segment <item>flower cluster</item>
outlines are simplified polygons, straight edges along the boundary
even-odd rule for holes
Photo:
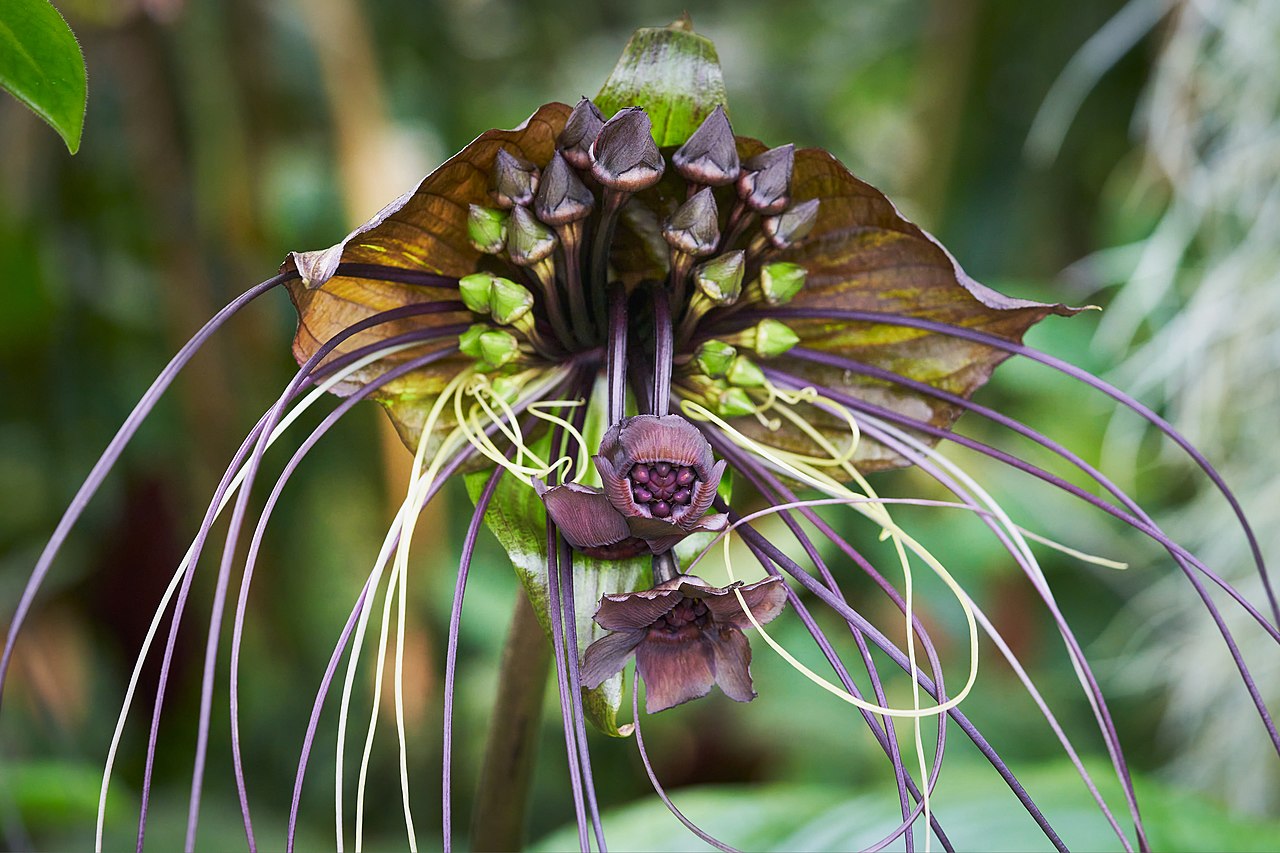
[[[223,605],[252,486],[267,444],[320,394],[301,395],[310,384],[345,397],[291,459],[259,518],[245,562],[232,643],[232,751],[248,840],[255,844],[239,738],[236,670],[249,586],[263,530],[283,484],[310,447],[359,399],[378,399],[414,455],[408,492],[335,650],[303,742],[290,825],[290,846],[312,744],[337,665],[348,646],[361,647],[383,578],[388,622],[397,595],[403,611],[414,519],[452,475],[469,472],[476,509],[463,544],[446,658],[444,845],[452,844],[449,775],[458,626],[476,539],[486,523],[507,551],[553,652],[581,844],[605,847],[584,725],[622,736],[633,731],[655,786],[669,805],[644,752],[635,683],[632,724],[618,725],[623,671],[633,659],[650,714],[720,691],[740,703],[754,699],[747,628],[755,629],[802,673],[857,709],[894,771],[902,822],[880,845],[904,835],[911,850],[917,822],[949,844],[929,801],[950,719],[973,741],[1058,848],[1062,840],[959,704],[975,682],[980,624],[1036,701],[1125,846],[1129,839],[1011,649],[939,559],[901,527],[865,474],[911,464],[955,496],[945,507],[968,511],[996,537],[1042,598],[1081,677],[1116,771],[1139,847],[1146,839],[1117,732],[1096,681],[1019,525],[934,445],[954,441],[1050,483],[1131,525],[1161,545],[1201,591],[1204,577],[1223,586],[1273,640],[1280,634],[1257,609],[1167,536],[1138,505],[1087,462],[1029,427],[969,399],[1002,360],[1017,354],[1067,373],[1150,417],[1216,478],[1208,463],[1152,413],[1104,382],[1021,344],[1022,333],[1049,314],[1070,316],[1075,309],[1006,297],[972,280],[943,247],[827,153],[735,136],[711,44],[681,25],[638,33],[599,96],[576,105],[546,104],[514,131],[489,131],[328,250],[290,254],[280,275],[254,288],[213,319],[159,378],[94,470],[42,556],[13,621],[0,676],[34,595],[85,503],[175,373],[225,318],[262,293],[285,286],[300,317],[293,348],[301,370],[237,453],[175,578],[167,665],[201,550],[218,512],[235,500],[211,617],[188,839],[196,830]],[[911,607],[912,563],[926,565],[952,589],[970,631],[970,678],[958,692],[945,686],[935,644]],[[1009,453],[950,431],[956,417],[970,410],[1042,445],[1101,486],[1105,499]],[[716,587],[689,573],[698,548],[734,533],[747,547],[765,579]],[[909,590],[904,594],[814,507],[851,507],[892,545]],[[831,552],[881,588],[902,619],[896,633],[879,630],[845,597]],[[763,631],[784,607],[810,634],[836,681],[814,674]],[[764,499],[809,563],[762,535],[729,499],[729,477]],[[909,768],[899,751],[895,718],[938,727],[934,767]],[[912,707],[889,708],[872,646],[907,675]],[[855,643],[857,658],[840,651],[809,609],[830,607]],[[153,708],[148,774],[164,697],[163,678]],[[1223,636],[1247,686],[1251,677],[1228,628]],[[352,653],[342,699],[344,728],[358,654]],[[1250,690],[1273,744],[1280,745],[1266,705]],[[513,629],[512,657],[540,641]],[[864,695],[849,671],[860,662],[874,695]],[[406,772],[403,782],[406,828],[416,845]],[[170,601],[165,597],[139,661],[139,670]],[[345,813],[339,784],[337,845],[342,846]],[[384,622],[376,674],[380,679],[389,626]],[[147,777],[139,836],[145,830]]]

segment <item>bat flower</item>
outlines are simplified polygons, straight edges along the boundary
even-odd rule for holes
[[[936,444],[946,439],[1049,484],[1130,526],[1162,547],[1196,586],[1264,724],[1255,735],[1280,752],[1280,732],[1205,581],[1221,586],[1261,643],[1280,642],[1280,614],[1260,556],[1257,567],[1274,621],[1163,531],[1144,509],[1089,462],[1027,425],[970,399],[999,363],[1014,354],[1048,366],[1113,397],[1162,429],[1234,500],[1208,462],[1154,413],[1099,378],[1020,343],[1030,325],[1076,309],[1007,297],[972,280],[940,244],[826,151],[763,142],[735,133],[715,49],[685,22],[637,32],[599,94],[574,105],[547,103],[514,130],[489,130],[335,245],[289,255],[279,275],[250,289],[208,322],[156,380],[87,479],[40,557],[12,621],[0,669],[0,688],[22,623],[72,525],[159,396],[206,339],[248,302],[283,285],[298,311],[293,353],[301,368],[233,458],[155,615],[134,679],[160,626],[170,625],[152,708],[137,843],[142,848],[165,686],[189,592],[213,587],[186,843],[194,847],[224,620],[236,626],[230,645],[231,756],[249,847],[256,846],[239,728],[238,667],[254,570],[266,526],[287,479],[318,440],[362,398],[381,402],[413,456],[407,492],[352,609],[319,687],[295,778],[290,848],[319,720],[348,721],[356,668],[368,664],[381,680],[393,600],[403,621],[416,518],[449,480],[463,476],[476,508],[463,538],[445,662],[443,845],[449,850],[451,738],[459,624],[477,538],[487,525],[507,553],[530,603],[511,622],[493,731],[493,756],[531,755],[519,733],[537,734],[547,637],[553,650],[580,843],[606,849],[594,788],[585,722],[614,737],[634,733],[651,778],[634,688],[634,721],[620,726],[624,664],[633,654],[653,712],[705,695],[714,683],[739,702],[753,698],[746,614],[762,625],[779,614],[785,595],[836,681],[810,670],[763,629],[759,632],[797,671],[857,708],[892,770],[902,824],[872,847],[882,850],[922,821],[949,844],[929,801],[952,719],[994,767],[1055,847],[1062,841],[960,702],[975,683],[980,625],[1048,721],[1123,847],[1144,847],[1146,839],[1117,727],[1084,653],[1049,587],[1026,530]],[[944,564],[957,554],[935,554],[906,530],[866,475],[909,464],[948,493],[947,512],[966,511],[1025,577],[1058,632],[1115,770],[1131,827],[1124,829],[1009,644]],[[250,497],[267,447],[327,390],[342,397],[283,468],[244,548]],[[724,569],[733,583],[731,533],[770,579],[743,587],[713,588],[690,574],[698,559],[696,530],[725,538]],[[950,428],[965,410],[1018,434],[1085,485]],[[954,619],[920,620],[909,578],[924,565],[953,593]],[[326,713],[336,669],[349,647],[360,650],[383,588],[382,645],[373,664],[352,651],[339,713]],[[970,677],[944,681],[937,651],[966,645],[934,642],[931,631],[954,623],[969,627]],[[488,771],[479,804],[518,810],[531,776]],[[231,516],[216,582],[192,582],[223,506]],[[516,829],[473,839],[472,849],[521,849],[519,814],[488,822],[477,808],[477,826]],[[891,542],[892,566],[881,567],[856,544],[878,538]],[[400,767],[409,765],[400,678],[396,682]],[[340,779],[335,806],[338,850],[349,827]],[[401,774],[406,830],[416,844],[406,770]],[[884,632],[861,614],[901,613],[901,622]],[[938,731],[931,771],[922,744],[926,725]],[[366,744],[373,744],[382,690],[375,688]],[[799,713],[790,724],[797,736],[818,735]],[[754,525],[758,512],[777,516],[768,536]],[[399,621],[396,666],[403,667],[405,624]],[[911,696],[911,707],[886,707],[886,696]],[[343,728],[332,764],[345,769]],[[897,745],[915,742],[918,762],[903,757]]]
[[[691,532],[724,530],[728,520],[724,513],[705,515],[714,498],[726,463],[715,461],[709,444],[696,427],[678,415],[640,415],[622,419],[607,431],[594,461],[604,485],[601,491],[573,483],[548,488],[535,484],[550,516],[567,540],[578,550],[597,556],[621,556],[640,552],[635,543],[657,554],[668,550]]]
[[[682,575],[648,590],[602,597],[593,621],[610,632],[586,648],[581,675],[583,685],[593,689],[621,670],[634,654],[637,673],[646,686],[646,710],[652,714],[706,695],[714,684],[733,700],[746,703],[755,698],[749,669],[751,654],[744,630],[752,625],[737,596],[738,592],[758,624],[767,624],[781,612],[787,600],[782,578],[772,577],[755,584],[716,588],[696,576]]]

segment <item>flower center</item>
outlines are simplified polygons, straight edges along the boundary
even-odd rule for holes
[[[678,634],[691,628],[700,630],[706,628],[710,621],[709,609],[705,603],[700,599],[683,598],[678,604],[654,623],[653,629],[669,634]]]
[[[633,466],[628,477],[635,502],[639,505],[647,508],[654,518],[667,518],[680,507],[690,505],[692,498],[692,489],[698,478],[693,468],[665,461],[650,463],[639,463]]]

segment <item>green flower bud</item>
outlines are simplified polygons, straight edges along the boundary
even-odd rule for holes
[[[469,208],[467,227],[471,244],[479,251],[486,254],[497,254],[503,250],[507,236],[507,224],[508,214],[504,211],[471,204]]]
[[[754,352],[762,358],[771,358],[784,354],[799,342],[799,336],[785,324],[775,319],[764,319],[755,326]]]
[[[516,322],[530,312],[534,304],[534,296],[527,288],[506,278],[493,276],[491,294],[491,310],[494,321],[502,325],[509,325]]]
[[[483,324],[475,324],[459,337],[459,347],[461,352],[477,361],[480,370],[490,370],[504,365],[514,359],[519,353],[519,344],[515,336],[507,332],[494,329]]]
[[[807,274],[806,268],[798,264],[786,262],[765,264],[760,270],[760,284],[766,301],[771,305],[779,305],[790,301],[803,288]]]
[[[764,374],[756,364],[740,354],[733,361],[726,376],[726,378],[731,385],[739,387],[762,387],[767,383]]]
[[[722,417],[736,417],[753,415],[757,411],[757,407],[743,388],[739,387],[731,387],[721,393],[717,402],[717,413]]]
[[[727,306],[734,303],[740,297],[745,269],[745,251],[737,250],[722,255],[695,268],[693,275],[695,283],[702,294],[717,305]]]
[[[701,343],[695,352],[693,363],[700,372],[712,378],[721,378],[726,376],[737,354],[736,348],[729,344],[719,340],[711,339]]]
[[[508,237],[507,246],[512,262],[520,266],[530,266],[550,256],[554,249],[557,241],[554,232],[535,218],[533,214],[523,207],[515,207],[508,225]]]
[[[480,314],[489,314],[491,307],[491,294],[494,277],[490,273],[480,272],[462,277],[459,281],[459,288],[461,296],[463,302],[470,311]]]

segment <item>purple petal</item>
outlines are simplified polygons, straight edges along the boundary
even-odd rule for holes
[[[613,508],[624,516],[640,515],[641,511],[635,502],[629,482],[619,474],[619,469],[615,462],[608,458],[603,453],[604,446],[602,443],[602,453],[593,458],[602,480],[604,494]]]
[[[594,617],[597,624],[610,631],[625,631],[647,628],[672,609],[681,599],[680,593],[673,590],[651,589],[638,592],[615,595],[607,595],[602,598]]]
[[[618,672],[624,667],[629,657],[644,637],[644,631],[623,631],[610,633],[590,644],[586,649],[580,674],[580,683],[586,688],[593,689]]]
[[[652,714],[706,695],[715,682],[714,667],[715,652],[711,641],[699,633],[692,638],[666,638],[650,633],[636,650],[637,671],[646,684],[646,711]]]
[[[547,488],[535,480],[535,486],[549,514],[566,539],[576,548],[594,548],[618,543],[631,535],[625,519],[612,506],[603,493],[578,484],[568,484]]]
[[[780,577],[769,577],[757,583],[741,587],[741,593],[756,620],[761,624],[767,624],[780,613],[786,602],[786,587]],[[706,602],[717,623],[743,629],[753,627],[731,589],[726,589],[725,594],[707,598]]]
[[[732,699],[739,702],[748,702],[756,697],[752,684],[749,668],[751,657],[749,642],[741,630],[733,627],[724,627],[711,635],[715,654],[714,661],[716,682],[723,692]]]
[[[631,462],[642,461],[667,461],[693,467],[702,481],[710,480],[714,458],[710,445],[695,426],[679,415],[654,416],[640,415],[620,421],[617,442]],[[615,460],[617,454],[610,454]]]
[[[703,515],[710,507],[716,496],[718,485],[725,469],[726,463],[723,459],[711,466],[704,476],[700,471],[700,479],[693,484],[691,500],[688,509],[689,515],[685,517],[695,519]]]

